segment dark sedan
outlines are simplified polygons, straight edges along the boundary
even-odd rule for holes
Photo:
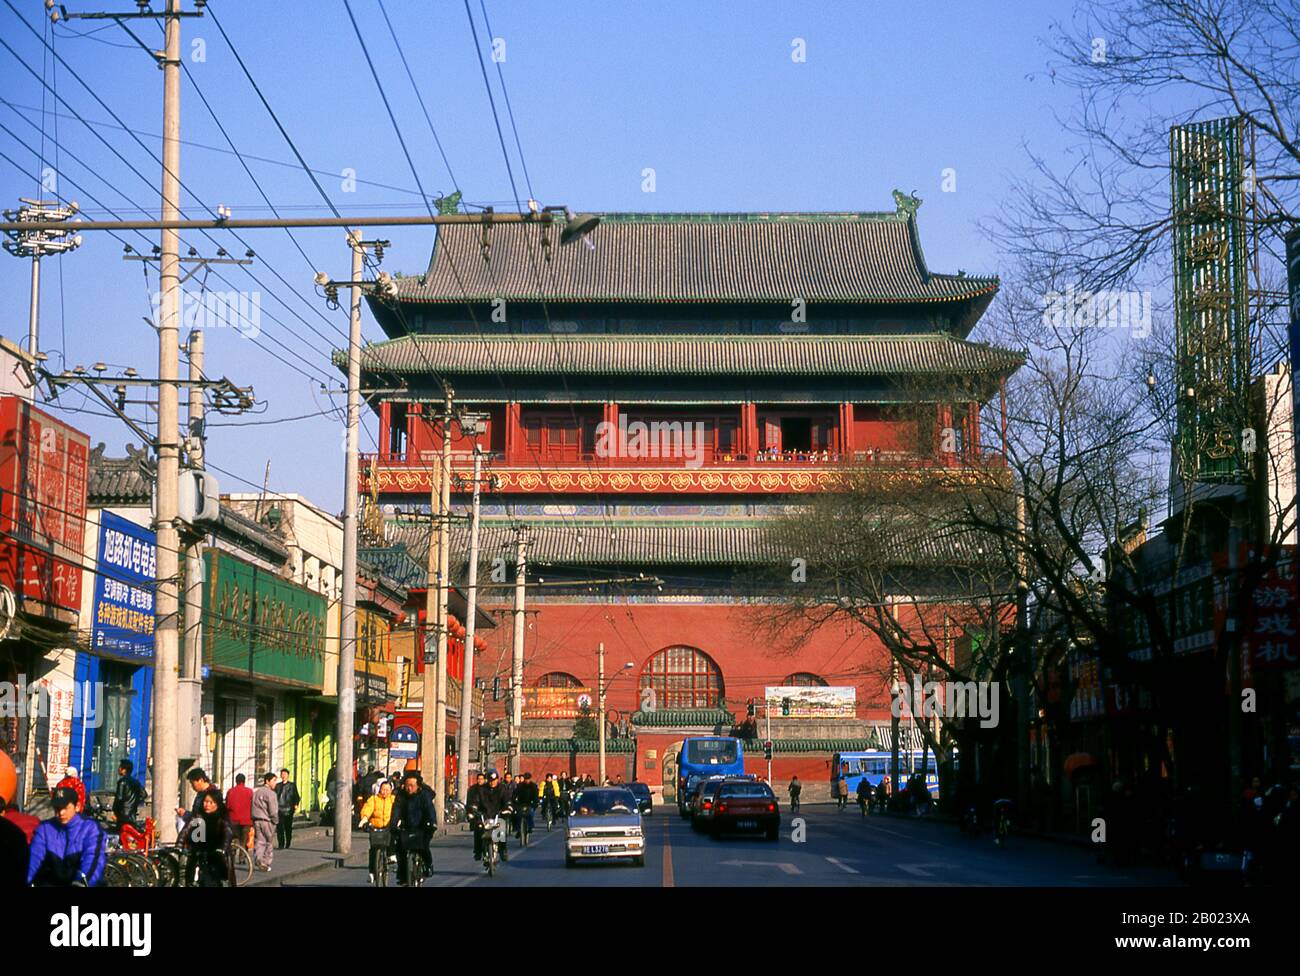
[[[762,782],[728,781],[722,784],[713,800],[712,810],[707,825],[709,832],[716,836],[728,831],[762,831],[768,840],[777,840],[779,836],[780,816],[776,798],[770,787]]]
[[[653,814],[653,803],[651,791],[648,785],[640,782],[633,782],[624,786],[636,797],[639,812],[647,816]]]

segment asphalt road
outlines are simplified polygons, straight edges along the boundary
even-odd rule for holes
[[[796,841],[796,823],[784,812],[781,837],[774,843],[758,837],[713,838],[693,832],[672,807],[659,807],[645,822],[648,847],[645,868],[615,861],[565,868],[561,826],[548,833],[541,824],[525,850],[512,837],[507,861],[491,879],[473,859],[471,837],[457,826],[440,833],[433,847],[435,876],[425,882],[425,887],[486,886],[853,886],[1018,886],[1177,885],[1173,872],[1154,867],[1116,868],[1099,864],[1091,849],[1013,836],[1000,850],[989,835],[966,837],[952,824],[881,816],[863,818],[853,806],[839,812],[832,806],[804,807],[802,837]],[[343,868],[310,880],[311,886],[363,886],[369,884],[365,868]]]

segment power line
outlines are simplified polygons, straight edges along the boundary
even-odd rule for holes
[[[531,199],[536,199],[523,150],[504,78],[502,66],[502,61],[498,60],[496,64],[499,81],[516,144],[517,150]],[[489,37],[493,36],[484,0],[480,0],[480,4],[486,29]]]

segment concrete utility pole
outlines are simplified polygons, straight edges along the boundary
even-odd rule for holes
[[[178,590],[180,537],[177,526],[179,485],[178,336],[180,297],[179,233],[173,229],[163,229],[160,236],[160,286],[158,432],[156,539],[156,608],[151,795],[152,814],[164,844],[176,840],[174,808],[178,805],[179,766],[177,732],[178,670]],[[165,54],[161,64],[164,76],[163,159],[160,219],[167,221],[180,218],[180,147],[181,41],[180,0],[167,0],[165,19]]]
[[[514,588],[512,660],[511,681],[511,724],[509,766],[511,772],[517,776],[520,767],[524,646],[525,622],[526,554],[528,543],[528,532],[526,527],[521,525],[516,530],[516,568]]]
[[[178,729],[181,759],[189,761],[197,759],[200,745],[201,706],[202,616],[204,575],[202,538],[187,546],[186,555],[185,630],[179,689],[181,706],[178,711],[189,722],[189,727]],[[204,390],[200,384],[204,378],[204,336],[202,330],[195,329],[190,332],[187,348],[190,382],[188,408],[189,442],[188,453],[191,467],[201,469],[205,463],[205,409]]]
[[[597,786],[605,786],[606,776],[606,720],[604,661],[604,645],[601,641],[598,645],[598,680],[597,684],[598,694],[598,740],[599,746],[598,779]]]
[[[435,714],[434,730],[436,747],[433,780],[435,812],[440,823],[444,821],[446,786],[446,744],[448,671],[450,540],[451,441],[453,396],[451,386],[444,387],[444,401],[442,418],[443,434],[441,449],[439,519],[438,615]]]
[[[69,235],[68,229],[46,231],[26,230],[8,231],[3,247],[15,257],[30,257],[32,262],[31,273],[28,348],[28,352],[34,356],[39,352],[39,311],[40,261],[43,256],[66,253],[81,245],[83,239],[78,235]],[[79,210],[78,205],[74,202],[65,207],[56,202],[20,198],[21,207],[16,211],[6,210],[3,215],[7,221],[16,220],[20,222],[50,221],[69,222]]]
[[[420,772],[424,782],[433,783],[436,765],[432,746],[436,721],[436,628],[438,624],[438,570],[441,564],[440,550],[442,538],[436,528],[441,496],[441,476],[431,477],[430,500],[430,540],[427,553],[424,643],[422,649],[423,672],[421,700],[421,742],[419,752]]]
[[[476,439],[474,446],[473,488],[466,596],[467,600],[464,647],[464,667],[462,676],[456,791],[460,800],[466,803],[469,777],[468,759],[470,754],[474,676],[474,648],[477,606],[477,578],[479,554],[480,497],[482,453]]]
[[[337,686],[338,708],[336,739],[336,772],[334,808],[333,852],[341,854],[350,853],[352,832],[353,744],[355,725],[355,690],[358,460],[360,412],[361,278],[363,272],[364,250],[360,231],[350,231],[346,238],[352,252],[347,386],[346,449],[344,494],[341,620]]]

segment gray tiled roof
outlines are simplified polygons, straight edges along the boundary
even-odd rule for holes
[[[91,450],[88,467],[88,503],[92,506],[125,505],[150,505],[152,494],[152,476],[147,474],[141,465],[145,455],[144,451],[133,452],[128,445],[128,458],[105,458],[103,454],[105,447],[102,443]]]
[[[374,344],[363,350],[362,369],[381,372],[455,374],[521,374],[552,375],[558,370],[570,375],[633,376],[665,375],[820,376],[927,374],[1004,374],[1015,370],[1024,360],[1017,352],[938,333],[906,336],[799,335],[795,336],[749,335],[694,336],[690,335],[549,335],[479,336],[412,335]],[[345,370],[346,356],[337,351],[333,361]]]
[[[489,230],[489,261],[482,257],[482,228],[475,224],[440,226],[430,267],[424,277],[398,279],[398,298],[413,302],[489,301],[493,299],[610,302],[790,302],[797,298],[812,303],[960,302],[996,292],[997,278],[930,274],[921,255],[914,215],[899,213],[605,214],[589,238],[594,249],[579,243],[560,248],[558,228],[550,230],[550,260],[545,259],[541,225],[500,223]]]

